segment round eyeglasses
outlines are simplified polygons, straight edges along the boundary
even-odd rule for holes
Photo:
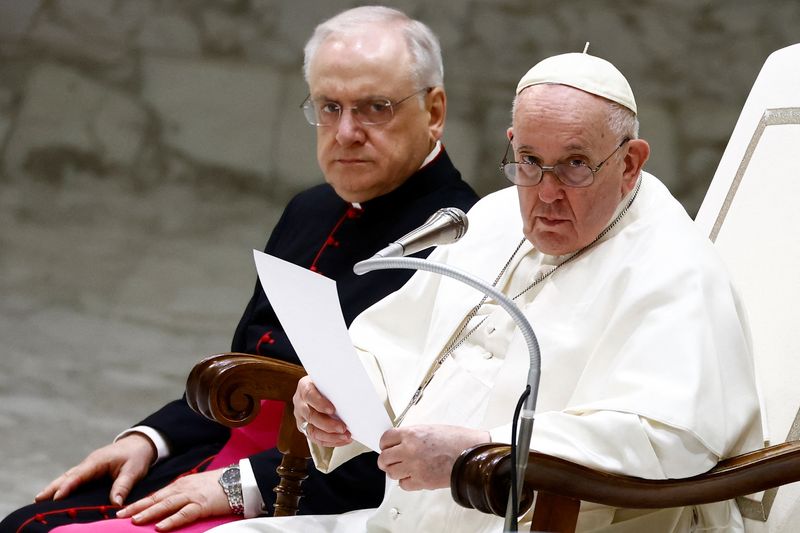
[[[630,138],[625,137],[610,155],[593,168],[585,161],[577,158],[550,166],[546,166],[524,156],[520,162],[507,159],[512,148],[511,139],[510,139],[504,156],[500,164],[500,169],[511,183],[524,187],[538,185],[542,180],[545,172],[552,172],[563,185],[576,188],[587,187],[593,183],[595,175],[603,166]]]
[[[325,100],[313,100],[310,95],[300,105],[309,124],[316,126],[331,126],[337,123],[345,109],[349,109],[354,119],[363,125],[375,125],[389,122],[394,117],[394,109],[405,101],[422,92],[430,92],[434,87],[427,87],[418,90],[408,96],[394,102],[385,98],[377,98],[361,100],[351,107],[345,108],[337,102]]]

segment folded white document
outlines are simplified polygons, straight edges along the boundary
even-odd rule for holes
[[[317,387],[336,407],[338,416],[345,422],[354,439],[379,452],[379,441],[382,434],[392,427],[391,421],[350,340],[339,303],[335,281],[313,272],[254,249],[254,257],[260,282],[286,333],[307,372]]]

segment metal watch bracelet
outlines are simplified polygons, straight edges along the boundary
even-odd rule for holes
[[[229,505],[233,514],[242,516],[244,513],[244,504],[239,466],[236,464],[232,464],[224,470],[218,481],[227,497]]]

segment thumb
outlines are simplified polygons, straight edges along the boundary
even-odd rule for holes
[[[110,493],[110,500],[114,505],[122,506],[130,491],[133,484],[129,478],[121,474],[113,484]]]
[[[143,473],[138,473],[128,464],[124,464],[112,485],[109,496],[112,503],[116,505],[122,505],[128,496],[134,484],[141,478]]]

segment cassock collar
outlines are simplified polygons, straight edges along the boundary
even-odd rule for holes
[[[460,173],[453,165],[446,151],[443,147],[429,163],[422,167],[397,188],[391,192],[364,202],[360,202],[360,207],[367,213],[382,209],[394,211],[398,205],[404,205],[411,200],[422,197],[446,186],[460,182]]]
[[[444,149],[441,140],[437,140],[432,150],[424,160],[420,168],[420,170],[426,167],[430,163],[435,160]],[[351,204],[353,208],[359,209],[363,209],[362,203],[358,202],[352,202]]]

